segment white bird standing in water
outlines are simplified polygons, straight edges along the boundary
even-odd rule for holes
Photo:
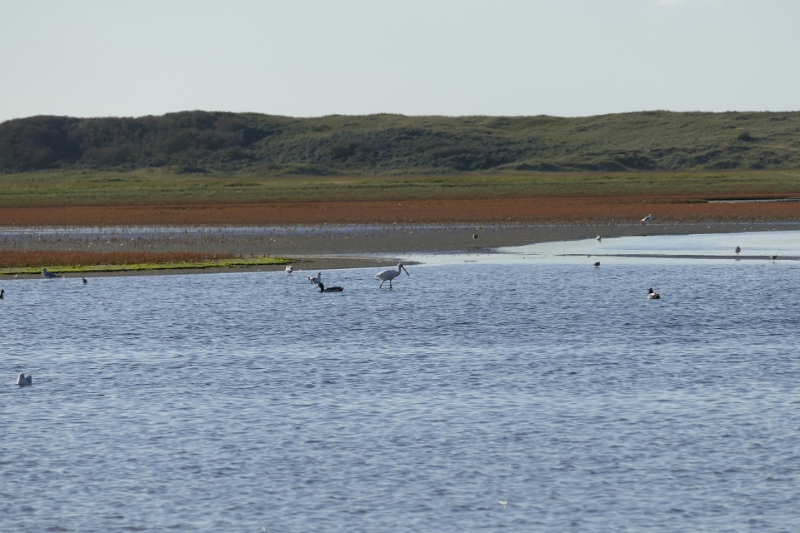
[[[403,271],[409,276],[410,275],[402,264],[403,263],[399,263],[396,270],[391,269],[383,271],[378,273],[375,277],[382,280],[382,282],[378,289],[380,289],[387,279],[390,283],[390,291],[392,288],[392,280],[396,277]]]
[[[293,266],[289,265],[287,265],[285,269],[286,274],[291,274],[293,271]]]
[[[320,283],[321,281],[321,273],[322,272],[318,273],[316,277],[307,277],[310,283],[315,284]]]
[[[650,214],[648,216],[642,219],[641,220],[642,223],[647,222],[649,222],[653,220],[653,216],[654,215]]]
[[[48,272],[46,268],[42,268],[42,275],[45,279],[49,279],[60,278],[61,276],[54,273]]]

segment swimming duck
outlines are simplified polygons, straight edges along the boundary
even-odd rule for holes
[[[16,386],[17,385],[21,387],[24,386],[28,386],[32,385],[32,375],[27,375],[26,377],[24,373],[20,373],[16,382]]]
[[[3,299],[4,297],[4,289],[0,290],[0,299]]]
[[[598,261],[596,262],[595,262],[593,266],[598,267],[600,266],[600,262]]]
[[[88,283],[88,281],[84,276],[82,279],[82,282],[84,285]]]
[[[654,292],[652,288],[649,288],[648,290],[648,294],[647,298],[650,299],[660,299],[660,295],[659,294]]]
[[[325,288],[324,284],[320,282],[318,285],[320,292],[339,292],[343,291],[343,287],[336,286],[327,288]]]

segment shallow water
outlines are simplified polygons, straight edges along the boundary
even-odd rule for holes
[[[631,260],[594,269],[574,260],[533,259],[500,260],[412,267],[387,291],[378,291],[373,270],[324,271],[325,284],[345,286],[342,294],[320,294],[295,273],[97,278],[84,287],[78,280],[2,280],[7,295],[0,303],[2,344],[0,403],[4,431],[0,439],[0,515],[18,531],[478,531],[792,531],[800,521],[798,432],[800,428],[800,367],[797,336],[800,266],[799,262]],[[18,372],[33,373],[33,387],[14,387]],[[644,299],[648,286],[662,294],[660,302]]]

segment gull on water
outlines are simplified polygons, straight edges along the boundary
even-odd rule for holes
[[[318,273],[316,277],[307,277],[310,283],[314,284],[316,283],[320,283],[321,281],[321,273],[322,272]]]
[[[287,265],[285,269],[286,274],[291,274],[293,271],[293,266],[289,265]]]
[[[650,299],[660,299],[660,295],[659,294],[654,292],[652,288],[649,288],[647,298]]]
[[[375,278],[381,279],[382,283],[380,284],[379,289],[383,287],[382,286],[387,280],[391,283],[389,289],[392,290],[392,280],[396,277],[403,271],[409,276],[410,275],[402,264],[403,263],[399,263],[396,270],[392,269],[382,271],[375,275]]]
[[[42,268],[42,275],[45,279],[49,279],[60,278],[63,277],[59,275],[54,273],[48,272],[46,268]]]
[[[20,373],[15,384],[21,387],[24,386],[28,386],[32,385],[32,375],[27,375],[27,377],[24,373]]]

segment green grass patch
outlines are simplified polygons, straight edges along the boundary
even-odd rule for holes
[[[57,266],[53,267],[48,266],[48,271],[57,274],[86,274],[112,272],[133,272],[167,270],[227,268],[284,265],[293,262],[289,259],[270,257],[260,257],[244,259],[227,259],[214,261],[192,262],[148,263],[120,265]],[[36,275],[41,273],[41,268],[31,267],[24,267],[20,268],[10,268],[0,269],[0,275]]]

